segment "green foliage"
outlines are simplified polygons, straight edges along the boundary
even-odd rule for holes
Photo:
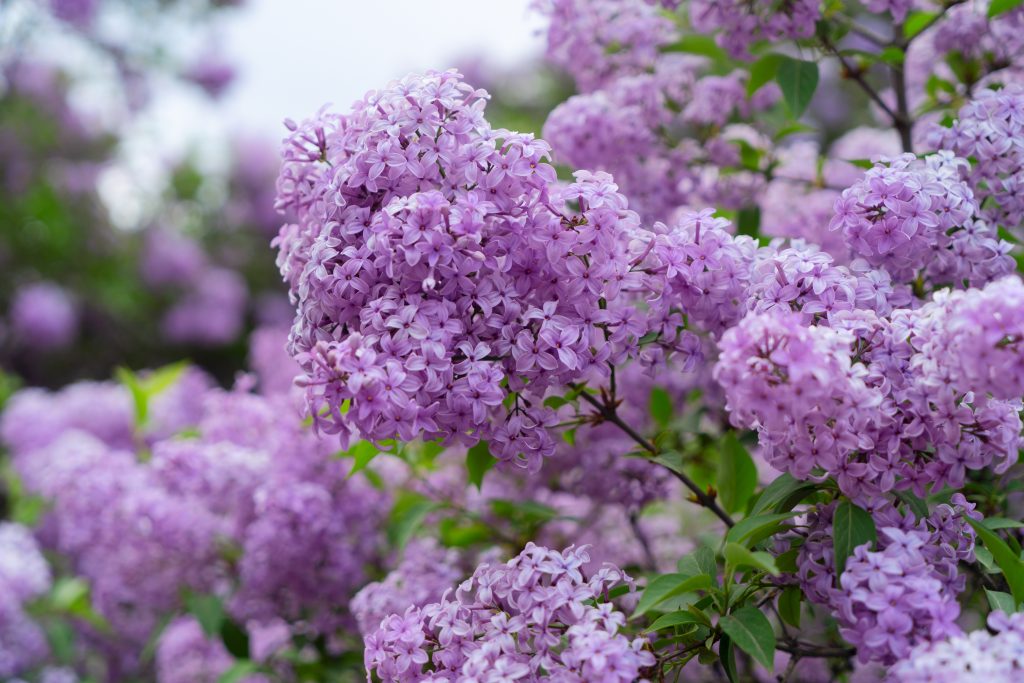
[[[653,418],[658,426],[663,429],[668,428],[673,416],[673,410],[672,399],[665,389],[656,386],[651,391],[649,402],[649,410]]]
[[[468,450],[466,458],[466,464],[470,483],[481,489],[484,476],[495,464],[495,459],[490,453],[488,443],[481,441]]]
[[[720,442],[717,483],[719,497],[726,511],[732,513],[745,509],[750,498],[753,494],[757,483],[757,468],[746,449],[733,432],[728,432]]]
[[[750,74],[747,86],[747,93],[748,97],[752,96],[764,85],[776,78],[780,66],[784,58],[782,54],[770,53],[760,58],[750,66]]]
[[[430,513],[439,509],[441,505],[418,494],[410,492],[402,492],[396,501],[391,513],[387,530],[387,535],[392,547],[403,548],[416,532]]]
[[[988,9],[988,17],[992,18],[1015,9],[1024,5],[1024,0],[992,0]]]
[[[670,598],[679,595],[702,589],[707,589],[711,587],[711,577],[705,574],[694,576],[675,573],[662,575],[653,578],[645,589],[633,613],[633,618],[639,617]]]
[[[727,564],[726,575],[730,574],[735,570],[746,567],[766,572],[774,576],[778,576],[780,572],[772,555],[763,551],[752,551],[746,547],[737,543],[727,542],[722,551]]]
[[[985,593],[992,610],[999,610],[1009,614],[1017,612],[1017,605],[1012,595],[1004,592],[991,590],[986,588]]]
[[[995,533],[976,520],[967,518],[967,522],[971,525],[980,540],[991,554],[995,563],[1002,572],[1006,580],[1015,603],[1019,605],[1024,601],[1024,563],[1018,553],[1014,553],[1007,544]]]
[[[158,395],[172,387],[179,379],[189,364],[183,361],[162,367],[143,374],[137,374],[126,368],[117,368],[116,373],[117,379],[130,390],[133,401],[137,428],[142,428],[148,424],[151,401]]]
[[[784,99],[793,118],[800,118],[812,99],[818,84],[819,76],[818,67],[816,63],[783,56],[777,68],[776,79],[782,91]]]
[[[746,606],[722,618],[720,625],[722,629],[730,638],[733,643],[771,672],[773,668],[776,643],[775,635],[771,624],[761,611],[753,607]]]
[[[845,499],[837,505],[833,518],[833,543],[837,578],[843,573],[847,560],[855,548],[866,543],[873,545],[877,542],[877,532],[871,514]]]

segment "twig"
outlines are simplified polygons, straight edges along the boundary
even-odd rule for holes
[[[598,400],[577,385],[572,387],[579,391],[579,396],[589,403],[597,410],[598,414],[603,420],[616,425],[646,451],[655,456],[660,454],[659,449],[635,430],[619,416],[614,405],[609,405]],[[716,502],[713,496],[711,496],[685,474],[661,463],[656,463],[670,472],[679,480],[694,494],[696,502],[710,510],[729,527],[734,526],[734,520]]]

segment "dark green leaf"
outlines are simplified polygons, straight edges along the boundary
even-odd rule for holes
[[[847,559],[853,552],[855,548],[866,543],[875,544],[877,540],[877,532],[871,515],[851,502],[844,499],[835,509],[833,520],[833,539],[836,573],[837,580],[844,571]]]
[[[760,236],[760,230],[761,216],[759,207],[750,207],[739,210],[736,221],[738,234],[747,235],[756,238]],[[757,170],[755,166],[753,170]]]
[[[999,610],[1011,615],[1016,612],[1016,605],[1013,596],[1007,593],[985,589],[985,592],[992,610]]]
[[[776,78],[788,107],[793,118],[799,118],[804,112],[812,99],[818,84],[819,77],[817,64],[784,56],[778,66]]]
[[[730,683],[739,683],[739,680],[736,666],[735,655],[731,639],[727,636],[721,636],[719,644],[719,656],[723,667]]]
[[[695,615],[688,611],[678,611],[672,613],[664,614],[657,619],[648,627],[647,631],[656,631],[684,624],[694,624],[703,623]]]
[[[776,643],[774,631],[771,624],[761,611],[748,605],[722,618],[720,622],[720,626],[730,638],[734,644],[746,652],[769,671],[773,670],[775,647]]]
[[[780,595],[778,601],[778,606],[779,614],[784,622],[796,628],[800,628],[801,614],[801,604],[803,596],[802,591],[793,585],[784,589]]]
[[[708,589],[711,585],[711,577],[706,575],[690,576],[682,574],[665,574],[653,578],[645,589],[633,613],[633,618],[640,616],[671,597],[701,589]]]
[[[237,659],[248,659],[250,652],[250,646],[248,633],[237,623],[230,619],[225,619],[221,626],[220,633],[221,639],[225,647],[230,654]]]
[[[482,487],[482,483],[484,476],[488,470],[492,468],[495,463],[495,459],[491,454],[489,450],[489,446],[487,442],[481,441],[468,450],[466,458],[466,464],[470,483],[476,485],[479,491]]]
[[[660,387],[654,387],[651,391],[649,402],[649,409],[651,414],[657,425],[663,429],[667,428],[672,419],[673,413],[673,409],[671,397],[666,390]]]
[[[746,449],[733,432],[728,432],[720,443],[717,483],[720,498],[726,511],[732,513],[745,509],[748,501],[756,488],[757,480],[757,469]]]
[[[1008,528],[1020,528],[1024,527],[1024,523],[1019,521],[1005,518],[995,517],[987,517],[982,520],[982,523],[989,529],[994,531],[996,530]]]
[[[992,18],[1017,8],[1024,4],[1024,0],[992,0],[988,9],[988,17]]]
[[[918,519],[921,519],[928,516],[928,510],[927,503],[923,500],[909,491],[896,492],[897,497],[908,506]]]
[[[218,596],[188,592],[185,597],[185,605],[188,610],[198,621],[205,635],[210,638],[217,637],[226,618],[221,600]]]
[[[967,522],[971,525],[984,545],[991,553],[995,562],[1001,570],[1010,588],[1014,601],[1018,604],[1024,602],[1024,563],[997,534],[975,520],[967,518]]]
[[[706,574],[714,580],[717,580],[718,569],[714,551],[705,546],[703,546],[682,557],[677,563],[677,567],[680,573],[689,576],[694,576],[702,574]]]
[[[556,518],[560,515],[556,510],[548,506],[531,501],[512,501],[500,499],[490,501],[492,511],[498,516],[513,522],[542,523]]]
[[[816,490],[815,485],[807,482],[798,480],[787,473],[779,476],[766,487],[756,501],[750,512],[751,516],[759,515],[772,512],[777,513],[787,512]]]
[[[747,96],[751,97],[763,86],[775,78],[783,58],[782,55],[771,53],[763,56],[750,66],[750,74],[747,86]]]

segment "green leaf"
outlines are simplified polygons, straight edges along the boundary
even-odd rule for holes
[[[668,427],[673,417],[673,409],[671,397],[665,389],[656,386],[651,391],[649,402],[649,410],[656,423],[660,428],[664,429]]]
[[[221,625],[220,636],[223,643],[228,652],[234,657],[241,660],[248,659],[250,654],[250,647],[249,636],[246,630],[236,622],[230,619],[225,619]]]
[[[995,562],[1001,570],[1006,580],[1016,604],[1024,603],[1024,563],[998,535],[976,520],[965,518],[984,545],[991,553]]]
[[[874,545],[877,541],[877,532],[871,515],[848,500],[844,500],[836,507],[833,518],[833,539],[836,573],[837,579],[843,573],[848,558],[853,552],[855,548],[866,543]]]
[[[372,443],[368,441],[362,440],[353,445],[344,455],[354,458],[354,464],[346,477],[350,478],[367,467],[370,462],[380,454],[380,450]]]
[[[495,515],[513,522],[532,524],[537,524],[549,521],[558,517],[559,513],[551,507],[532,501],[512,501],[501,499],[494,499],[490,501],[491,508]]]
[[[706,575],[690,576],[682,574],[665,574],[653,578],[645,589],[634,611],[632,618],[637,618],[671,597],[701,589],[707,589],[711,587],[711,577]]]
[[[812,99],[818,84],[819,77],[817,63],[805,61],[783,56],[777,70],[776,79],[782,91],[784,99],[793,118],[798,119],[804,112]]]
[[[428,514],[439,508],[440,504],[422,497],[415,494],[407,494],[397,501],[391,515],[391,519],[388,528],[388,538],[396,548],[403,548],[415,533]]]
[[[793,585],[784,589],[780,595],[778,601],[778,606],[779,614],[784,622],[796,628],[800,628],[801,614],[801,604],[803,597],[802,591]]]
[[[992,18],[1017,8],[1024,4],[1024,0],[992,0],[989,6],[988,13],[988,17]]]
[[[217,596],[188,592],[185,596],[184,602],[187,609],[198,621],[205,635],[210,638],[217,637],[225,621],[226,617],[221,600]]]
[[[218,683],[235,683],[258,671],[259,667],[255,662],[247,659],[236,661],[236,662],[222,674],[218,677]]]
[[[816,490],[815,485],[807,482],[798,480],[787,473],[779,476],[766,487],[756,501],[750,512],[751,516],[759,515],[770,512],[778,513],[787,512]]]
[[[759,206],[740,209],[738,212],[736,221],[737,233],[757,238],[760,234],[761,215]],[[751,170],[757,170],[756,166]]]
[[[751,65],[749,71],[750,75],[747,85],[747,96],[751,97],[763,86],[775,78],[783,58],[781,54],[771,53],[763,56]]]
[[[938,16],[935,12],[916,11],[909,14],[904,23],[904,34],[905,38],[910,39],[916,36]]]
[[[905,52],[901,48],[893,46],[884,48],[879,55],[879,59],[887,64],[894,66],[898,66],[902,65],[905,59]]]
[[[728,432],[720,444],[717,481],[719,496],[726,511],[733,513],[745,509],[748,501],[754,492],[757,482],[757,469],[749,453],[733,432]]]
[[[1011,615],[1016,612],[1016,605],[1013,596],[1007,593],[985,589],[985,592],[992,610],[999,610]]]
[[[750,516],[735,524],[726,534],[726,541],[750,547],[776,532],[781,523],[797,515],[797,512],[789,512]]]
[[[926,517],[929,515],[927,503],[922,499],[909,491],[901,491],[894,493],[914,514],[919,519]]]
[[[978,561],[988,573],[999,573],[999,569],[996,565],[991,552],[982,546],[975,546],[975,555]]]
[[[678,611],[672,613],[664,614],[654,621],[646,630],[649,631],[657,631],[684,624],[698,624],[703,622],[689,611]]]
[[[719,657],[728,679],[729,683],[739,683],[739,680],[736,666],[735,655],[731,639],[727,635],[720,637],[719,646]]]
[[[730,638],[734,644],[746,652],[769,671],[773,670],[776,641],[774,631],[771,624],[761,611],[754,607],[746,606],[722,618],[720,622],[720,626]]]
[[[994,531],[1007,528],[1020,528],[1024,527],[1024,523],[1019,521],[1005,518],[995,517],[986,517],[981,522],[990,530]]]
[[[661,48],[661,52],[678,52],[701,55],[717,60],[727,60],[728,56],[724,50],[718,46],[713,37],[709,36],[694,34],[689,34],[684,36],[678,41]]]
[[[761,551],[753,551],[736,543],[729,542],[725,544],[723,551],[727,564],[727,573],[731,573],[731,569],[737,569],[741,567],[748,567],[764,571],[777,577],[780,572],[773,558],[769,553]]]
[[[115,377],[128,388],[131,394],[135,410],[136,426],[141,428],[147,424],[149,417],[149,407],[152,399],[175,384],[189,364],[183,361],[162,367],[142,375],[137,374],[126,368],[118,368],[115,372]]]
[[[703,574],[707,575],[713,579],[713,581],[717,579],[718,569],[714,551],[706,546],[703,546],[682,557],[677,563],[677,567],[680,573],[685,575],[694,576]]]
[[[480,491],[484,476],[494,465],[496,461],[489,451],[489,446],[487,442],[481,441],[468,450],[466,458],[466,464],[470,483],[475,485]]]

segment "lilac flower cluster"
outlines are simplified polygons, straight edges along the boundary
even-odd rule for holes
[[[11,304],[10,317],[11,330],[21,345],[46,350],[58,350],[66,347],[73,342],[78,331],[79,319],[78,308],[69,293],[59,286],[50,282],[43,282],[24,286],[18,290]]]
[[[983,89],[959,110],[957,118],[949,128],[936,126],[929,135],[929,142],[938,148],[951,150],[960,157],[973,159],[970,168],[962,171],[980,206],[980,214],[988,223],[1014,229],[1024,220],[1024,120],[1024,87],[1018,85],[997,90]]]
[[[40,533],[46,547],[66,557],[72,570],[90,583],[93,607],[114,629],[104,647],[125,671],[136,670],[138,657],[162,614],[179,608],[183,589],[220,592],[231,614],[240,621],[261,624],[286,619],[305,633],[330,633],[352,621],[345,609],[350,598],[366,580],[367,565],[378,556],[380,527],[389,507],[389,495],[361,479],[347,479],[348,463],[328,456],[332,449],[304,428],[287,395],[264,397],[238,390],[227,392],[191,382],[184,376],[185,390],[175,396],[173,388],[151,399],[149,429],[135,432],[131,398],[125,388],[103,384],[75,385],[52,397],[34,388],[15,394],[0,426],[3,438],[12,451],[14,468],[28,491],[50,502]],[[74,409],[84,404],[106,419],[104,423]],[[36,415],[48,416],[49,422],[34,425]],[[104,405],[114,405],[116,412],[106,413]],[[186,406],[200,405],[199,415]],[[191,435],[176,436],[186,427]]]
[[[657,8],[642,0],[535,0],[534,6],[549,18],[546,40],[548,60],[571,75],[583,93],[598,89],[614,78],[643,73],[656,59],[661,48],[676,39],[677,35],[673,21],[659,13]]]
[[[743,0],[690,0],[689,5],[689,17],[693,28],[700,32],[717,33],[716,40],[733,58],[750,59],[749,46],[760,39],[771,41],[806,38],[813,35],[816,21],[820,18],[820,0],[796,0],[784,3],[750,3]]]
[[[1008,255],[1010,244],[999,239],[995,229],[984,220],[970,188],[959,176],[971,165],[947,151],[921,159],[909,154],[882,160],[837,199],[830,229],[841,230],[852,251],[876,266],[884,267],[896,281],[909,282],[919,278],[938,285],[979,285],[1013,270],[1014,263]]]
[[[605,683],[634,681],[656,660],[641,637],[631,641],[618,631],[625,623],[625,616],[610,603],[600,601],[612,587],[631,580],[617,568],[608,564],[587,578],[580,569],[590,560],[584,548],[570,548],[560,553],[529,543],[521,554],[504,564],[483,563],[455,592],[446,594],[439,602],[386,617],[375,632],[366,637],[365,661],[368,672],[383,681],[456,680],[592,681]]]
[[[879,530],[878,549],[873,551],[867,545],[859,547],[848,561],[843,575],[837,579],[834,562],[832,519],[835,503],[809,512],[797,561],[799,586],[813,603],[826,606],[837,615],[844,638],[856,646],[861,661],[881,661],[887,663],[906,656],[911,646],[959,631],[954,623],[960,611],[956,599],[966,586],[966,577],[958,573],[958,562],[974,562],[974,532],[966,522],[967,518],[981,519],[961,494],[955,494],[950,503],[938,505],[928,517],[917,520],[909,510],[901,512],[886,500],[870,511]]]
[[[992,612],[988,618],[988,624],[994,633],[982,630],[973,631],[967,634],[957,634],[947,639],[923,643],[915,647],[907,657],[895,663],[889,671],[887,681],[894,683],[957,683],[968,680],[989,681],[993,683],[1011,683],[1017,679],[1024,662],[1024,621],[1019,613],[1008,615],[1002,612]]]
[[[39,663],[47,654],[48,648],[43,630],[23,611],[25,603],[49,590],[51,582],[50,569],[30,531],[21,525],[8,522],[0,522],[0,677],[6,678],[13,677]]]
[[[230,668],[235,661],[220,640],[208,638],[204,633],[198,621],[192,616],[178,618],[169,623],[161,634],[156,653],[156,674],[158,683],[212,683],[219,680]],[[250,675],[239,678],[242,683],[265,683],[267,678],[260,675]]]
[[[553,169],[545,163],[547,145],[530,137],[491,129],[483,117],[485,94],[464,84],[454,71],[410,77],[360,101],[350,115],[318,119],[297,129],[287,143],[280,185],[279,206],[295,210],[301,222],[281,229],[279,263],[298,307],[290,348],[303,367],[311,413],[320,428],[347,441],[357,432],[367,439],[489,440],[497,456],[536,470],[555,446],[548,432],[553,412],[539,404],[548,388],[607,374],[607,368],[636,352],[639,340],[656,326],[660,333],[657,344],[670,353],[693,354],[693,338],[668,322],[649,318],[634,300],[643,280],[633,267],[646,255],[639,222],[608,174],[578,172],[572,185],[555,186]]]

